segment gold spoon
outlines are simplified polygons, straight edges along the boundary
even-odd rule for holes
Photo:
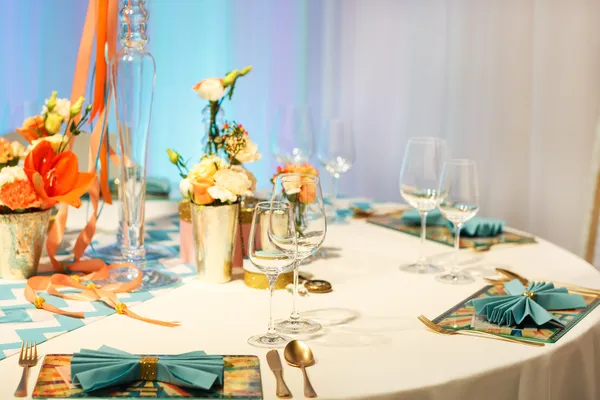
[[[291,340],[286,346],[284,350],[284,356],[289,365],[301,368],[304,378],[304,395],[308,398],[316,398],[317,395],[307,375],[305,368],[314,364],[315,360],[312,352],[309,346],[304,342],[297,340]]]

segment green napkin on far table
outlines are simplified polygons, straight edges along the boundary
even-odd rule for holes
[[[503,233],[504,221],[476,216],[466,222],[461,229],[461,236],[472,237],[492,237]],[[439,209],[436,209],[428,213],[426,223],[429,226],[441,226],[446,225],[453,234],[454,232],[454,225],[449,221],[445,219]],[[420,225],[421,220],[419,212],[413,209],[402,214],[402,221],[408,225]]]
[[[121,385],[141,380],[141,360],[143,356],[132,354],[103,345],[99,350],[93,350],[83,349],[78,353],[73,354],[71,361],[71,381],[75,384],[80,384],[85,392],[88,392],[117,385]],[[156,368],[156,381],[167,382],[178,386],[204,389],[208,390],[215,384],[223,385],[224,376],[224,365],[223,356],[217,355],[207,355],[202,350],[178,355],[167,355],[158,357]]]

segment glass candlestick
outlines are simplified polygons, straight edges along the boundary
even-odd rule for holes
[[[144,213],[145,209],[147,148],[156,72],[154,58],[145,47],[148,40],[146,33],[146,23],[148,15],[145,6],[146,0],[120,0],[121,6],[120,13],[121,27],[120,40],[123,47],[114,56],[110,63],[110,78],[115,104],[121,165],[119,191],[119,198],[121,202],[121,213],[119,244],[122,260],[133,263],[144,269],[144,274],[156,274],[156,271],[148,271],[147,265],[148,257],[144,241]],[[160,287],[165,283],[162,279]]]

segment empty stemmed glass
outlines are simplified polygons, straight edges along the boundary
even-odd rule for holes
[[[286,106],[280,106],[276,112],[274,124],[272,128],[270,140],[271,144],[271,149],[278,162],[283,165],[290,163],[297,164],[301,164],[309,161],[314,151],[314,129],[310,111],[307,106],[291,105]]]
[[[281,347],[292,339],[276,332],[272,316],[272,305],[275,282],[280,274],[286,272],[294,267],[297,256],[296,234],[293,209],[289,202],[260,202],[255,206],[250,233],[248,254],[251,261],[259,270],[265,274],[269,282],[270,296],[269,327],[266,334],[253,336],[248,339],[249,344],[259,347]]]
[[[446,283],[457,284],[462,284],[474,282],[474,278],[469,273],[458,270],[458,258],[460,246],[460,232],[463,225],[477,214],[479,207],[479,198],[476,166],[474,161],[463,159],[455,159],[445,163],[443,169],[439,189],[441,200],[439,206],[441,212],[454,226],[454,247],[455,259],[449,272],[436,277],[436,280]]]
[[[322,133],[319,137],[319,143],[317,152],[319,161],[332,176],[332,182],[331,195],[329,199],[328,216],[329,220],[337,220],[337,208],[335,204],[338,194],[339,180],[341,175],[349,170],[353,165],[355,158],[355,146],[354,133],[351,125],[338,119],[331,119],[326,122]]]
[[[290,203],[294,213],[294,227],[296,231],[298,254],[294,269],[294,281],[293,308],[289,319],[276,322],[276,329],[280,332],[290,334],[309,333],[319,331],[322,327],[318,322],[307,319],[301,318],[297,310],[296,303],[298,296],[298,268],[302,261],[316,252],[320,247],[325,239],[327,227],[320,182],[318,176],[303,174],[282,174],[277,177],[274,188],[272,200]]]
[[[426,262],[424,250],[426,235],[426,221],[428,212],[436,209],[439,203],[439,178],[446,154],[446,144],[442,139],[429,137],[418,137],[409,139],[405,152],[400,175],[400,194],[408,204],[419,211],[421,218],[421,232],[420,257],[416,262],[399,267],[403,271],[422,274],[442,272],[441,268]]]

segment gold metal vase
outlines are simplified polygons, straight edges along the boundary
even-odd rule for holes
[[[232,267],[237,236],[239,204],[215,206],[203,206],[191,204],[191,214],[195,253],[195,262],[197,267],[198,279],[207,283],[225,283],[231,280],[232,274]]]
[[[26,279],[37,274],[39,262],[46,239],[51,211],[50,209],[44,211],[24,213],[4,214],[0,214],[0,279]]]

